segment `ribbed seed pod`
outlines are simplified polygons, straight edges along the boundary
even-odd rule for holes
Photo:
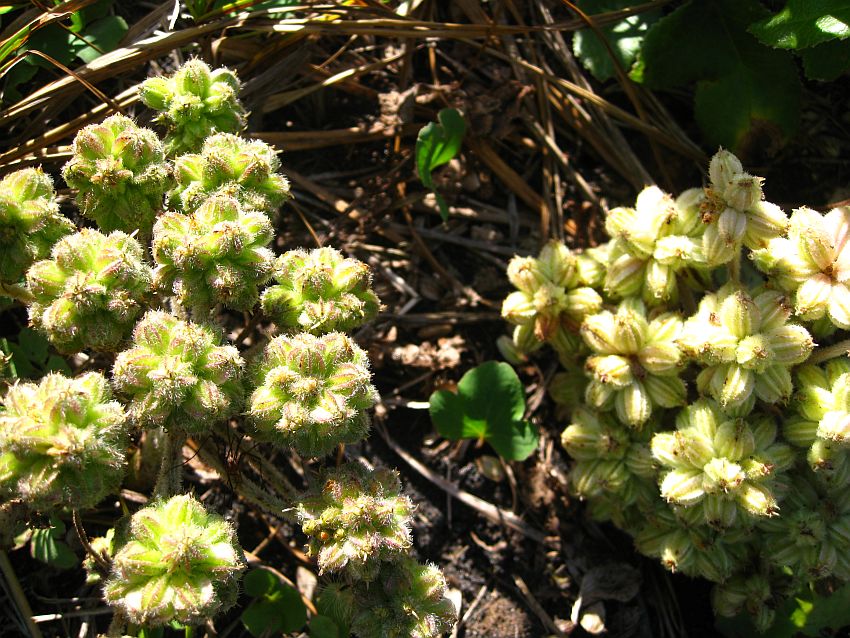
[[[787,216],[779,207],[763,200],[762,179],[745,173],[739,160],[731,153],[721,149],[711,160],[709,171],[710,184],[700,205],[704,221],[707,225],[703,238],[703,249],[708,265],[712,267],[729,262],[740,252],[742,245],[752,250],[764,247],[770,240],[783,234],[788,226]]]
[[[787,470],[794,462],[793,451],[787,444],[776,442],[777,427],[768,416],[752,415],[747,420],[727,417],[715,402],[709,399],[701,399],[680,412],[676,421],[676,431],[656,433],[651,442],[653,458],[668,471],[661,471],[660,493],[668,502],[700,511],[706,524],[719,529],[726,529],[755,517],[770,517],[779,513],[776,476]]]
[[[518,290],[508,295],[502,305],[502,316],[510,323],[520,326],[532,326],[534,336],[540,341],[548,341],[554,338],[562,327],[575,332],[585,316],[599,311],[603,300],[596,291],[582,282],[578,257],[559,241],[552,240],[543,247],[538,257],[514,257],[509,264],[507,275],[509,280]],[[590,278],[598,277],[598,273],[585,264],[584,275]]]
[[[168,196],[171,205],[185,213],[191,213],[198,209],[213,194],[233,196],[247,209],[272,215],[289,195],[289,184],[286,178],[277,172],[280,162],[274,149],[261,141],[244,139],[236,135],[221,133],[207,137],[199,154],[184,154],[175,160],[175,173],[177,184]]]
[[[319,476],[314,488],[298,498],[298,515],[303,531],[308,538],[307,554],[317,559],[320,572],[344,573],[351,581],[371,581],[376,577],[383,562],[396,560],[406,555],[411,545],[411,515],[413,506],[409,498],[401,494],[401,485],[397,472],[389,470],[370,471],[360,464],[350,463],[326,470]]]
[[[619,420],[633,427],[641,427],[650,418],[654,407],[677,407],[685,404],[685,384],[678,376],[682,366],[682,356],[676,341],[683,324],[678,315],[668,312],[648,321],[643,303],[637,297],[621,301],[616,312],[604,311],[586,317],[581,327],[581,335],[593,354],[585,361],[585,370],[590,379],[585,396],[588,404],[602,410],[615,409]]]
[[[163,427],[169,430],[191,433],[203,432],[215,423],[235,415],[241,407],[243,398],[242,374],[244,363],[235,347],[220,345],[220,338],[212,328],[180,320],[165,312],[148,311],[134,329],[132,347],[117,356],[113,369],[113,383],[117,391],[128,398],[130,415],[135,422],[145,427]]]
[[[246,126],[246,113],[238,98],[239,82],[234,72],[224,68],[212,69],[200,59],[193,59],[184,63],[171,76],[150,78],[141,84],[139,96],[146,106],[159,112],[155,120],[166,128],[165,146],[170,157],[183,153],[199,151],[206,138],[215,133],[238,133]]]
[[[74,231],[73,223],[59,213],[59,207],[56,201],[52,179],[39,168],[26,168],[7,174],[0,182],[0,282],[13,284],[19,282],[27,269],[34,261],[48,256],[54,243],[62,237]]]
[[[367,354],[349,338],[341,333],[331,333],[318,337],[305,333],[292,336],[281,335],[268,344],[255,372],[257,387],[250,399],[249,415],[258,433],[277,445],[295,448],[301,455],[320,456],[331,452],[340,443],[355,443],[367,434],[370,422],[367,412],[377,401],[377,391],[372,387]]]
[[[773,625],[776,615],[776,609],[792,595],[796,592],[801,583],[795,577],[764,566],[754,568],[749,566],[743,573],[737,574],[724,583],[713,586],[711,597],[712,606],[716,615],[724,617],[734,617],[745,611],[750,617],[757,631],[761,633],[765,632]]]
[[[742,288],[727,284],[718,290],[716,294],[707,294],[700,303],[697,314],[686,321],[678,342],[684,352],[706,367],[699,375],[697,380],[699,391],[711,395],[726,409],[742,408],[745,412],[755,397],[769,403],[786,402],[792,393],[791,367],[802,362],[808,357],[814,346],[811,336],[803,326],[787,322],[791,312],[786,298],[780,292],[766,291],[752,296]]]
[[[54,372],[47,375],[38,383],[19,383],[11,387],[3,399],[0,414],[0,498],[22,498],[34,510],[45,511],[65,507],[84,509],[92,507],[117,489],[123,477],[129,428],[124,410],[120,404],[112,399],[108,383],[101,374],[92,372],[71,379]]]
[[[604,285],[607,292],[616,297],[640,296],[646,304],[653,306],[677,301],[679,293],[678,286],[679,273],[684,270],[697,270],[705,277],[705,262],[701,240],[704,229],[698,207],[690,205],[686,197],[681,204],[655,186],[645,188],[637,197],[635,208],[615,208],[610,211],[606,220],[606,229],[612,240],[608,253],[608,267]]]
[[[366,264],[356,259],[346,258],[334,248],[325,247],[308,251],[302,249],[287,251],[276,260],[274,271],[274,279],[277,283],[266,288],[261,299],[263,313],[270,318],[282,329],[308,332],[317,335],[335,331],[348,332],[359,327],[374,318],[380,306],[379,300],[371,287],[371,272]]]
[[[187,625],[201,624],[234,604],[238,594],[238,581],[246,563],[232,526],[220,516],[209,512],[192,495],[178,495],[142,508],[132,516],[127,527],[116,532],[115,549],[111,571],[104,584],[104,597],[109,604],[119,609],[131,623],[155,628],[174,621]]]
[[[151,270],[144,260],[142,245],[132,237],[119,231],[106,235],[92,229],[84,229],[59,241],[53,248],[50,259],[37,262],[27,271],[27,283],[35,299],[29,308],[30,323],[45,335],[62,352],[75,352],[88,348],[103,351],[115,351],[129,335],[137,318],[152,298]]]
[[[131,233],[137,230],[142,238],[148,238],[156,216],[163,210],[163,197],[172,184],[172,174],[161,142],[153,131],[138,126],[128,117],[117,113],[100,123],[85,127],[75,136],[72,159],[63,167],[63,177],[70,186],[78,190],[76,201],[82,214],[94,220],[103,232],[118,230]]]
[[[834,208],[824,216],[808,208],[797,209],[792,214],[787,237],[772,238],[765,248],[753,252],[751,256],[758,268],[770,276],[774,282],[793,298],[795,313],[804,320],[815,320],[827,318],[834,326],[850,330],[850,248],[847,241],[850,236],[850,207]]]
[[[273,236],[273,227],[264,213],[244,209],[237,199],[224,195],[213,195],[194,212],[188,215],[170,210],[159,218],[153,229],[152,253],[157,266],[154,272],[155,285],[165,294],[174,294],[182,306],[206,313],[217,304],[238,310],[251,310],[259,298],[259,288],[270,279],[275,256],[267,247]]]

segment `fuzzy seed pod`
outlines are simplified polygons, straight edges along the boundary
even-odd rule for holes
[[[214,423],[231,417],[240,409],[243,397],[242,374],[244,363],[235,347],[219,345],[220,339],[212,328],[179,320],[165,312],[148,311],[134,329],[132,347],[117,356],[113,369],[113,383],[117,391],[128,398],[130,415],[135,422],[145,427],[163,427],[169,430],[191,433],[203,432]]]
[[[554,338],[560,327],[565,327],[574,332],[584,317],[600,310],[602,303],[600,295],[592,288],[582,284],[578,257],[560,242],[553,240],[544,246],[537,258],[525,257],[514,257],[509,264],[507,274],[509,280],[518,290],[508,295],[502,305],[502,316],[510,323],[521,326],[532,325],[534,334],[539,341],[548,341]],[[584,275],[591,277],[597,276],[586,268]]]
[[[651,442],[652,456],[665,468],[660,485],[661,495],[669,502],[688,508],[697,508],[708,525],[725,530],[751,517],[769,517],[778,514],[776,477],[793,465],[794,457],[790,446],[776,442],[777,429],[773,420],[765,416],[751,416],[748,420],[727,417],[711,399],[701,399],[680,412],[676,421],[676,431],[656,433]]]
[[[257,387],[250,399],[249,414],[258,433],[277,445],[295,448],[301,455],[320,456],[330,452],[340,443],[355,443],[367,434],[370,422],[366,411],[376,403],[378,395],[371,383],[367,354],[348,337],[340,333],[331,333],[318,337],[305,333],[292,336],[280,335],[268,344],[255,372]]]
[[[792,214],[787,238],[773,238],[765,248],[756,251],[751,255],[757,267],[770,276],[773,282],[792,297],[796,314],[805,320],[811,321],[826,318],[834,325],[842,329],[850,329],[850,246],[847,242],[850,231],[850,207],[839,207],[824,215],[807,208],[796,209]]]
[[[198,209],[213,194],[233,196],[247,209],[273,215],[283,201],[289,197],[289,183],[284,176],[276,172],[280,164],[277,154],[272,147],[260,141],[249,141],[235,135],[222,133],[207,137],[199,154],[182,155],[175,160],[175,175],[178,183],[168,196],[171,205],[185,213],[191,213]]]
[[[359,464],[350,463],[327,470],[320,475],[313,489],[298,499],[298,516],[304,533],[309,539],[307,550],[309,556],[317,558],[320,572],[344,572],[351,581],[372,581],[377,575],[382,562],[395,560],[406,555],[411,545],[411,514],[413,506],[409,498],[401,494],[401,485],[397,472],[389,470],[370,471]]]
[[[54,373],[48,374],[38,383],[19,383],[11,387],[3,400],[0,412],[0,498],[21,498],[35,510],[47,512],[55,508],[68,507],[83,509],[92,507],[117,489],[123,477],[128,433],[126,414],[120,404],[112,399],[108,383],[102,374],[91,372],[73,379]]]
[[[88,348],[101,351],[115,351],[129,335],[137,318],[151,298],[151,271],[145,262],[143,247],[132,237],[119,231],[106,235],[92,229],[84,229],[59,241],[53,248],[50,259],[37,262],[27,271],[27,283],[35,299],[29,308],[30,323],[45,335],[62,352],[75,352]]]
[[[0,182],[0,282],[13,284],[19,282],[27,269],[34,261],[48,256],[54,243],[62,237],[74,231],[74,224],[59,213],[59,208],[56,202],[52,179],[39,168],[26,168],[6,175]]]
[[[795,577],[764,567],[756,571],[751,567],[745,571],[734,576],[724,583],[713,586],[711,597],[712,606],[716,615],[724,617],[734,617],[745,611],[750,617],[757,631],[761,633],[765,632],[773,625],[776,615],[776,608],[795,592],[799,584]]]
[[[63,167],[63,176],[69,186],[78,190],[76,201],[82,214],[94,220],[103,232],[119,230],[129,233],[137,231],[143,239],[149,237],[156,215],[163,210],[163,197],[172,184],[171,167],[166,161],[162,143],[153,131],[139,127],[128,117],[116,113],[100,123],[85,127],[75,136],[72,159]]]
[[[349,332],[374,318],[380,306],[379,300],[371,287],[371,273],[369,267],[359,260],[344,257],[340,252],[332,248],[321,248],[308,251],[301,249],[289,251],[279,257],[275,264],[274,279],[278,283],[265,289],[261,300],[263,313],[270,318],[282,329],[303,331],[318,335],[334,331]]]
[[[154,227],[152,249],[157,266],[154,272],[155,285],[166,294],[174,294],[182,306],[206,313],[218,303],[230,308],[247,311],[253,308],[259,298],[259,288],[271,278],[274,256],[267,247],[273,236],[272,224],[264,213],[243,209],[237,199],[223,195],[214,195],[209,198],[191,215],[170,211],[161,216]]]
[[[209,512],[192,495],[178,495],[142,508],[132,516],[125,528],[117,530],[112,568],[103,588],[105,601],[118,609],[134,624],[155,627],[175,621],[185,625],[199,625],[234,604],[238,594],[238,581],[246,563],[243,553],[237,542],[234,528],[220,516]]]
[[[655,306],[676,301],[679,293],[678,281],[683,271],[691,271],[704,278],[706,271],[701,239],[704,229],[697,207],[682,205],[655,186],[647,187],[638,195],[635,208],[615,208],[610,211],[606,220],[606,229],[612,238],[608,254],[608,269],[604,284],[606,292],[616,297],[640,296],[647,305]]]
[[[591,406],[604,410],[615,408],[620,421],[634,427],[641,427],[650,418],[654,405],[667,408],[685,405],[685,384],[678,376],[681,366],[681,353],[676,341],[683,324],[677,314],[665,313],[648,322],[645,307],[639,299],[631,298],[620,303],[615,314],[607,310],[587,317],[581,327],[581,336],[594,354],[586,359],[585,370],[590,379],[586,392],[586,400]]]
[[[170,76],[150,78],[141,84],[139,96],[146,106],[159,112],[154,120],[166,128],[165,147],[170,158],[182,153],[197,152],[208,137],[216,133],[238,133],[246,126],[246,113],[238,98],[239,82],[235,73],[225,68],[212,69],[200,59],[193,59],[186,62]]]
[[[787,322],[791,312],[785,297],[774,291],[766,291],[752,296],[742,289],[728,283],[714,294],[707,294],[700,303],[697,314],[686,321],[678,343],[686,354],[706,366],[697,379],[699,391],[712,395],[726,410],[748,405],[756,397],[768,403],[787,401],[792,391],[790,368],[804,361],[812,351],[814,344],[808,331],[801,326]]]

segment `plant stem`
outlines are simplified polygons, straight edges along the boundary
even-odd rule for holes
[[[169,497],[180,492],[182,488],[183,454],[182,450],[186,435],[166,431],[162,443],[162,461],[153,493],[153,497]]]
[[[87,553],[95,562],[104,577],[110,572],[110,565],[104,560],[103,556],[96,551],[91,545],[88,536],[83,527],[81,519],[78,510],[74,509],[72,513],[72,518],[75,530],[80,542]]]
[[[828,360],[842,356],[850,356],[850,338],[829,346],[819,349],[812,354],[806,362],[812,364],[819,364]]]
[[[4,283],[0,282],[0,295],[14,299],[26,305],[32,303],[34,299],[33,295],[24,287],[20,285]]]
[[[737,283],[741,282],[740,281],[741,267],[741,249],[739,248],[732,260],[728,264],[728,269],[730,281]]]
[[[33,613],[26,596],[22,589],[10,562],[7,554],[4,550],[0,550],[0,569],[11,591],[12,598],[23,616],[28,628],[29,632],[31,638],[43,638],[40,630],[36,624],[32,619]]]

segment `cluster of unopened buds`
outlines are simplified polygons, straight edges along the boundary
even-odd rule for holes
[[[605,223],[610,242],[578,252],[550,240],[538,257],[515,257],[508,266],[508,278],[517,289],[505,298],[502,316],[516,326],[512,337],[499,341],[504,356],[517,362],[550,343],[564,367],[549,386],[559,417],[568,421],[561,440],[575,462],[571,471],[572,490],[589,502],[591,516],[610,521],[634,535],[637,549],[660,560],[670,570],[716,582],[712,599],[717,615],[748,614],[761,632],[771,626],[778,605],[809,583],[826,579],[848,581],[850,456],[850,343],[842,333],[850,328],[850,208],[841,207],[822,213],[803,207],[789,215],[763,198],[763,179],[747,174],[736,156],[722,149],[710,161],[707,185],[673,197],[653,185],[642,190],[634,206],[610,209]],[[591,277],[583,276],[580,264],[594,264]]]
[[[239,100],[236,74],[192,59],[169,77],[148,79],[139,90],[143,103],[158,112],[154,123],[165,127],[165,140],[121,114],[80,130],[63,173],[83,216],[99,227],[78,229],[60,212],[51,178],[39,169],[22,169],[0,180],[0,293],[27,303],[31,325],[62,353],[79,353],[91,370],[73,378],[51,372],[38,383],[15,382],[0,400],[0,514],[35,521],[70,510],[87,553],[86,570],[115,611],[110,636],[169,625],[201,625],[236,603],[246,561],[233,525],[183,490],[184,444],[189,436],[212,466],[225,467],[212,440],[228,445],[232,430],[319,463],[303,493],[273,476],[261,487],[247,478],[231,477],[231,486],[247,501],[299,524],[320,572],[333,578],[320,595],[340,610],[338,636],[435,638],[451,627],[456,614],[439,569],[415,561],[411,533],[412,502],[404,495],[397,473],[354,463],[323,463],[320,459],[368,436],[370,410],[378,400],[366,353],[347,334],[375,317],[380,307],[368,266],[331,248],[295,249],[276,257],[271,248],[277,209],[291,195],[274,148],[240,136],[247,115]],[[89,543],[78,511],[94,507],[122,488],[131,440],[155,450],[162,462],[150,502]],[[279,336],[241,351],[244,339],[229,336],[217,322],[229,308],[268,321]],[[566,280],[579,281],[572,265]]]

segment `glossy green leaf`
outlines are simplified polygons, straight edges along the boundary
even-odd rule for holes
[[[760,41],[769,46],[778,48],[799,50],[837,39],[844,39],[850,37],[850,0],[787,0],[785,7],[777,14],[765,18],[751,25],[750,30]]]
[[[128,30],[128,26],[125,20],[119,16],[107,16],[89,24],[84,33],[85,39],[106,53],[115,49]],[[77,52],[77,56],[83,61],[89,63],[103,54],[92,46],[86,46]]]
[[[309,634],[310,638],[342,638],[339,628],[335,622],[328,616],[318,615],[311,618],[309,625]]]
[[[438,122],[429,123],[420,130],[415,147],[415,153],[418,174],[423,185],[430,189],[434,188],[431,172],[438,167],[447,163],[456,156],[460,149],[466,132],[466,122],[458,110],[451,108],[441,110],[438,114]],[[446,221],[448,217],[448,208],[440,193],[436,193],[442,219]]]
[[[255,598],[241,614],[242,625],[255,637],[293,632],[303,627],[307,620],[306,608],[297,590],[281,583],[277,576],[265,569],[255,569],[247,574],[243,582],[246,593]]]
[[[78,564],[78,558],[63,539],[65,532],[65,525],[59,519],[51,518],[52,527],[47,528],[33,529],[30,541],[30,551],[33,558],[54,567],[61,569],[68,569],[74,567]]]
[[[835,80],[850,69],[850,40],[834,40],[798,52],[802,60],[806,77],[813,80],[830,81]]]
[[[430,400],[430,414],[438,432],[447,438],[454,439],[473,438],[489,442],[502,457],[511,460],[525,460],[537,447],[538,435],[534,427],[522,419],[525,409],[525,396],[522,384],[511,366],[502,362],[489,361],[469,371],[459,381],[457,394],[443,390],[433,393]]]

